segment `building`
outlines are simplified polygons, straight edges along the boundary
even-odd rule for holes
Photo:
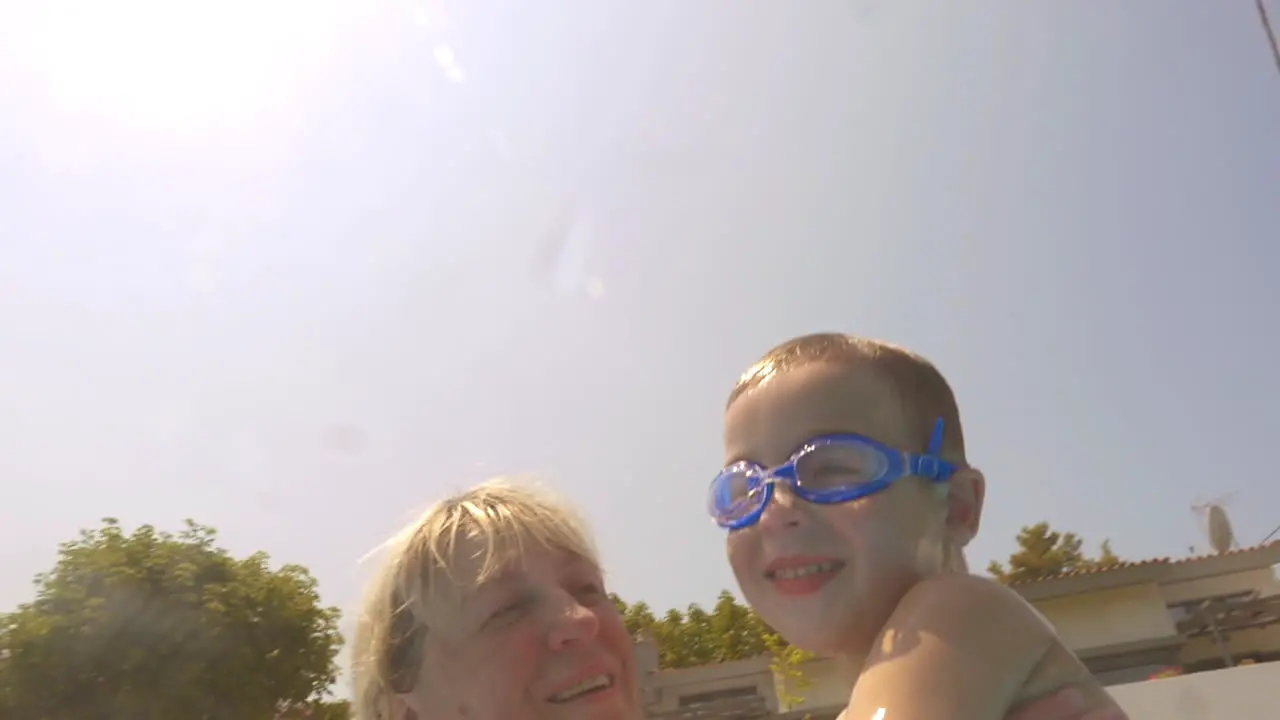
[[[1106,686],[1145,680],[1163,672],[1192,673],[1240,665],[1280,660],[1280,585],[1272,566],[1280,564],[1280,541],[1264,545],[1217,554],[1177,559],[1162,558],[1122,564],[1106,569],[1075,573],[1013,587],[1051,621],[1066,642]]]
[[[1055,626],[1065,642],[1112,692],[1135,720],[1170,720],[1180,716],[1173,712],[1195,711],[1184,717],[1211,720],[1241,717],[1242,708],[1251,707],[1246,716],[1257,716],[1258,709],[1271,703],[1280,680],[1280,588],[1274,568],[1280,561],[1280,541],[1218,554],[1177,559],[1163,558],[1133,562],[1012,586]],[[658,671],[656,644],[643,639],[638,646],[637,661],[642,673],[648,717],[663,720],[762,720],[766,718],[832,720],[844,706],[856,672],[837,659],[825,658],[812,661],[803,668],[807,686],[795,693],[782,688],[765,658],[687,669]],[[803,694],[803,702],[788,707],[785,698]]]

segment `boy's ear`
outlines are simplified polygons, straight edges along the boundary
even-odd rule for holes
[[[964,468],[959,470],[947,481],[948,495],[947,532],[952,541],[959,547],[965,546],[978,533],[985,496],[985,479],[981,471],[973,468]]]

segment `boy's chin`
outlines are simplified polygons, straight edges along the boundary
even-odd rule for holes
[[[852,598],[833,593],[834,597],[823,598],[818,603],[807,603],[808,607],[797,607],[792,598],[775,598],[769,614],[761,613],[762,618],[792,646],[820,656],[845,655],[858,652],[872,641],[880,628],[872,627],[866,614],[857,609],[859,603],[851,602]]]

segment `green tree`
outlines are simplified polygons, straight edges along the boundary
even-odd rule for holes
[[[686,640],[685,645],[688,656],[685,660],[687,664],[696,666],[714,663],[721,654],[716,651],[724,644],[723,638],[718,637],[712,625],[712,616],[697,604],[691,604],[687,609],[684,616],[684,622],[681,632]]]
[[[283,711],[278,712],[273,720],[351,720],[352,714],[350,702],[346,700],[319,700],[290,706]]]
[[[624,625],[631,636],[636,637],[642,633],[652,633],[658,622],[649,606],[642,601],[629,605],[614,593],[610,595],[623,618]]]
[[[1007,566],[995,561],[989,564],[988,571],[997,581],[1007,584],[1041,580],[1065,573],[1111,567],[1123,562],[1112,550],[1109,540],[1104,540],[1101,544],[1099,557],[1093,558],[1086,556],[1082,549],[1083,542],[1075,533],[1053,531],[1047,522],[1042,522],[1022,528],[1016,539],[1018,549],[1008,557]]]
[[[1114,567],[1125,562],[1113,552],[1109,539],[1104,539],[1100,545],[1100,550],[1099,555],[1093,562],[1094,566],[1100,569]]]
[[[803,673],[803,664],[814,658],[813,654],[788,644],[776,633],[770,631],[765,637],[766,644],[769,648],[771,659],[771,669],[777,679],[779,699],[785,712],[789,712],[805,701],[804,690],[813,682]]]
[[[658,644],[659,650],[659,665],[663,668],[676,668],[693,666],[699,664],[694,660],[697,638],[686,628],[684,615],[680,610],[672,608],[650,629]]]
[[[628,604],[616,596],[612,598],[622,615],[624,623],[633,636],[645,631],[658,643],[660,668],[666,669],[679,668],[769,656],[772,669],[779,679],[784,702],[789,707],[804,701],[801,693],[808,683],[801,666],[814,655],[789,645],[781,636],[765,624],[751,608],[740,602],[729,591],[722,591],[710,613],[695,603],[683,611],[671,608],[658,620],[646,603]]]
[[[36,598],[0,620],[0,717],[30,720],[113,720],[120,717],[135,720],[267,720],[290,708],[320,702],[336,676],[336,657],[341,641],[337,628],[338,610],[320,605],[316,582],[305,568],[291,564],[272,570],[264,552],[238,559],[215,545],[216,531],[190,521],[176,536],[145,525],[128,535],[115,519],[106,519],[98,529],[82,531],[78,539],[61,545],[54,569],[36,578]]]
[[[762,622],[757,614],[736,599],[728,590],[721,592],[711,614],[708,631],[715,640],[715,648],[713,662],[724,662],[736,659],[755,657],[772,652],[769,642],[769,638],[776,635]]]

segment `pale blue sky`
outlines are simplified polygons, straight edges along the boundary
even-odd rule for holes
[[[105,515],[176,529],[184,516],[218,527],[227,546],[311,566],[327,601],[351,609],[366,571],[356,560],[432,499],[499,472],[537,471],[575,498],[596,526],[617,592],[662,607],[709,601],[731,582],[719,532],[702,513],[705,485],[719,464],[719,410],[736,375],[768,346],[801,332],[843,330],[890,338],[924,352],[947,372],[961,400],[972,459],[989,475],[988,508],[973,564],[1007,554],[1019,526],[1044,519],[1133,557],[1184,553],[1206,543],[1188,506],[1236,490],[1230,510],[1242,543],[1257,542],[1280,522],[1272,449],[1280,436],[1280,286],[1280,143],[1280,85],[1251,1],[1147,0],[1121,3],[935,2],[506,2],[459,14],[432,5],[431,25],[415,24],[407,6],[326,0],[271,15],[256,44],[206,17],[203,42],[133,23],[88,22],[79,36],[8,5],[0,16],[0,159],[0,609],[30,597],[29,577],[51,564],[56,544]],[[450,44],[463,81],[449,82],[433,45]],[[83,55],[55,63],[59,41]],[[169,42],[162,60],[147,53],[157,36]]]

